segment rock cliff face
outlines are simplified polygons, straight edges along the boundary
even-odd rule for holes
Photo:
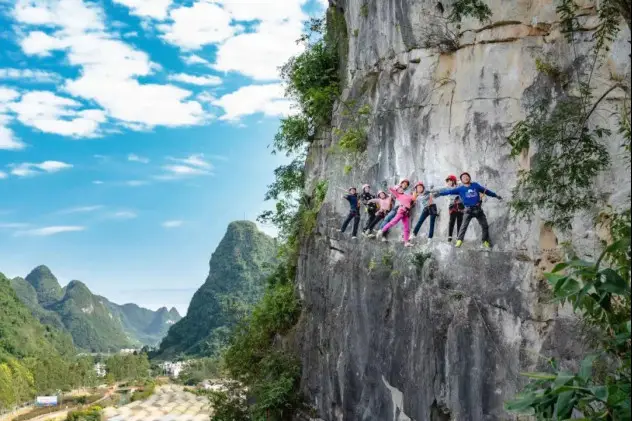
[[[541,364],[538,355],[555,356],[570,365],[582,350],[573,317],[551,304],[542,274],[559,258],[558,243],[569,241],[580,255],[588,257],[598,254],[599,234],[594,228],[594,214],[576,215],[570,235],[547,228],[545,215],[536,215],[529,221],[512,219],[507,205],[489,198],[484,204],[495,249],[490,252],[479,251],[480,228],[473,220],[463,249],[456,250],[447,244],[447,204],[443,198],[436,200],[441,212],[434,242],[405,251],[396,228],[386,244],[364,239],[354,241],[336,232],[349,206],[340,199],[341,189],[366,182],[381,188],[405,176],[440,188],[447,174],[468,170],[476,180],[509,199],[520,167],[527,168],[534,149],[517,161],[510,157],[506,140],[513,125],[524,117],[527,104],[539,95],[556,95],[551,85],[536,71],[535,58],[552,56],[562,69],[575,64],[572,53],[561,35],[553,1],[485,1],[493,11],[492,23],[486,26],[465,20],[456,51],[441,54],[437,48],[425,48],[438,2],[421,0],[329,0],[345,16],[348,41],[343,98],[372,108],[367,149],[358,160],[329,152],[336,136],[324,135],[311,147],[307,166],[309,185],[326,178],[330,187],[319,217],[317,231],[302,247],[298,278],[304,309],[297,331],[297,343],[303,359],[302,389],[323,420],[474,421],[515,419],[503,410],[503,402],[511,397],[522,383],[518,373]],[[613,163],[597,183],[604,203],[619,207],[629,202],[630,173],[618,159],[619,139],[607,138]],[[629,30],[626,25],[595,75],[598,96],[605,90],[611,77],[630,77]],[[613,92],[603,104],[600,123],[616,127],[616,109],[623,96]],[[340,107],[334,114],[334,127],[347,124]],[[585,33],[577,54],[588,52],[590,34]],[[586,26],[594,22],[594,9],[586,2]],[[447,14],[452,2],[443,2]],[[342,169],[352,165],[350,174]]]

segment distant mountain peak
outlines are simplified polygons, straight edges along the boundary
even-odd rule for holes
[[[52,304],[62,298],[63,292],[61,287],[57,279],[46,265],[40,265],[32,270],[26,277],[25,280],[32,285],[36,292],[39,303],[45,306]]]
[[[220,337],[233,323],[233,317],[229,311],[225,311],[222,300],[226,298],[234,299],[245,305],[251,305],[260,299],[265,288],[265,281],[277,253],[276,241],[258,229],[254,221],[232,221],[228,226],[225,234],[212,254],[209,264],[209,274],[204,284],[197,290],[192,299],[186,316],[172,326],[160,346],[160,355],[167,356],[175,355],[181,352],[188,354],[201,354],[210,352],[207,343],[217,341],[211,338]],[[171,309],[176,315],[178,310]]]

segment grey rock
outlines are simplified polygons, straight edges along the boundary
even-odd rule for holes
[[[354,242],[337,231],[347,209],[335,188],[366,183],[383,188],[404,177],[442,187],[447,174],[468,170],[475,179],[509,200],[521,166],[527,166],[535,151],[520,159],[511,158],[506,140],[514,124],[525,117],[525,107],[538,95],[559,95],[536,71],[535,57],[556,57],[560,68],[576,65],[571,50],[560,32],[554,2],[485,1],[494,12],[491,24],[484,27],[469,18],[462,24],[458,50],[447,54],[424,46],[424,28],[428,26],[437,2],[424,0],[340,0],[335,3],[344,13],[348,28],[361,28],[362,38],[350,37],[343,99],[372,106],[367,151],[355,157],[328,153],[337,140],[331,132],[320,132],[310,150],[306,167],[308,191],[320,180],[328,179],[330,188],[318,218],[317,230],[302,247],[297,280],[304,311],[293,338],[304,363],[300,387],[320,418],[326,421],[342,420],[489,421],[517,419],[502,407],[525,382],[518,372],[544,367],[544,357],[558,357],[566,367],[574,368],[586,345],[573,313],[550,302],[550,292],[541,274],[554,260],[550,251],[569,241],[580,256],[595,256],[601,246],[593,221],[598,208],[611,204],[616,210],[629,203],[631,176],[619,154],[620,139],[616,133],[604,139],[614,160],[596,183],[602,198],[593,211],[576,216],[571,233],[546,229],[547,214],[539,213],[528,220],[515,220],[505,203],[489,198],[483,203],[495,248],[490,252],[479,250],[480,228],[473,220],[463,249],[456,250],[446,242],[448,219],[446,198],[436,199],[440,212],[433,242],[405,250],[400,241],[400,227],[393,228],[388,243],[362,238]],[[595,70],[597,96],[608,87],[613,73],[630,79],[629,29],[624,26],[602,65]],[[599,124],[615,127],[622,95],[613,93],[600,109]],[[586,55],[590,47],[590,33],[586,33],[577,53]],[[340,107],[334,111],[334,127],[345,127]],[[415,252],[429,254],[420,268],[412,262]],[[400,63],[417,63],[404,71],[390,72]],[[354,167],[347,175],[343,170],[345,164]],[[450,2],[442,3],[449,14]],[[360,12],[366,2],[366,17]]]

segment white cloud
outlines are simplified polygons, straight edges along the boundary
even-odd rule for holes
[[[217,99],[212,93],[205,91],[197,95],[196,98],[199,102],[204,103],[212,104],[213,102],[217,100]]]
[[[117,219],[132,219],[137,218],[137,214],[135,212],[127,211],[118,211],[120,212],[113,213],[110,217]]]
[[[7,68],[0,68],[0,79],[14,80],[18,80],[22,82],[29,82],[44,83],[57,82],[62,79],[58,74],[39,70]]]
[[[104,184],[104,182],[100,180],[94,180],[92,183],[96,185],[100,185]]]
[[[129,13],[139,16],[152,18],[162,20],[167,16],[167,11],[173,0],[112,0],[116,3],[126,6],[131,9]]]
[[[179,227],[183,225],[184,221],[180,220],[170,220],[162,223],[162,226],[165,228],[175,228]]]
[[[11,101],[19,97],[19,92],[13,89],[0,86],[0,150],[18,150],[23,149],[26,145],[21,140],[17,138],[12,130],[7,126],[10,120],[8,116],[2,113],[9,111],[9,106]]]
[[[222,79],[219,77],[211,75],[209,76],[198,76],[180,73],[180,74],[171,75],[168,77],[170,81],[171,80],[188,84],[200,86],[214,86],[222,84]]]
[[[103,111],[94,109],[78,110],[81,104],[74,100],[57,96],[51,92],[43,91],[32,91],[23,95],[19,102],[11,103],[8,107],[17,114],[17,119],[24,124],[38,129],[44,132],[76,137],[86,137],[93,136],[97,133],[100,123],[105,122],[105,115]]]
[[[14,164],[8,165],[12,168],[10,173],[15,176],[22,177],[26,177],[46,173],[53,173],[74,167],[70,164],[58,161],[45,161],[40,163],[28,163]]]
[[[208,0],[202,0],[194,3],[189,7],[184,6],[170,10],[168,24],[158,25],[158,29],[163,32],[163,39],[184,49],[197,49],[205,45],[217,43],[224,41],[234,34],[236,28],[231,26],[231,17],[229,13],[221,7],[214,3]]]
[[[15,232],[15,236],[49,236],[67,232],[73,232],[84,231],[86,227],[80,226],[50,226],[46,227],[29,230]]]
[[[126,185],[132,187],[137,187],[141,186],[149,184],[147,183],[149,182],[142,180],[130,180],[125,182]]]
[[[211,64],[205,59],[197,55],[193,54],[191,55],[185,56],[181,59],[183,60],[185,64],[190,65],[202,64],[203,65],[207,65]]]
[[[26,23],[32,25],[51,25],[63,27],[69,33],[73,33],[82,32],[88,30],[101,30],[104,28],[102,12],[100,8],[94,4],[88,4],[81,0],[18,0],[14,9],[14,15],[19,22]]]
[[[197,168],[192,167],[184,165],[167,165],[162,168],[173,175],[179,176],[196,175],[211,174],[208,170]]]
[[[0,179],[4,179],[8,178],[8,174],[6,172],[0,171]]]
[[[213,169],[212,164],[204,160],[204,154],[193,154],[186,158],[176,158],[168,157],[169,161],[170,160],[190,166],[197,167],[209,170]]]
[[[104,207],[101,205],[93,205],[91,206],[84,206],[65,209],[58,212],[62,214],[81,213],[88,213],[96,211],[101,209]]]
[[[19,150],[25,148],[26,146],[21,140],[17,138],[11,129],[3,125],[3,118],[0,114],[0,150]]]
[[[137,154],[129,154],[127,158],[129,162],[130,161],[133,162],[137,162],[145,164],[149,163],[150,161],[148,158],[136,155]]]
[[[221,120],[238,120],[240,117],[261,112],[268,116],[282,116],[291,114],[291,101],[284,98],[284,87],[280,84],[267,84],[265,85],[250,85],[241,87],[236,91],[225,95],[213,102],[213,104],[224,109],[225,114],[220,117]]]
[[[300,21],[289,21],[284,23],[262,22],[254,33],[243,33],[231,38],[219,46],[215,63],[212,67],[217,70],[226,72],[235,71],[258,80],[275,80],[279,78],[279,68],[291,57],[303,51],[303,45],[295,43],[302,33],[302,26]]]
[[[230,13],[232,18],[239,21],[251,21],[255,20],[276,22],[280,22],[288,20],[297,21],[305,20],[307,17],[301,8],[308,0],[259,0],[255,1],[233,0],[217,0]]]
[[[125,126],[135,129],[150,128],[157,125],[174,126],[198,124],[204,121],[204,111],[198,102],[187,99],[192,92],[171,85],[141,84],[136,78],[150,75],[160,66],[151,62],[147,54],[134,48],[105,31],[103,13],[97,3],[88,3],[81,0],[18,0],[13,14],[19,23],[49,27],[49,33],[35,30],[30,32],[20,42],[23,51],[29,55],[47,55],[54,51],[65,51],[69,63],[80,68],[78,79],[66,81],[63,89],[75,96],[94,101],[104,109],[108,115],[123,122]]]
[[[94,100],[104,107],[110,116],[129,123],[138,123],[137,127],[133,125],[127,127],[139,129],[161,125],[168,126],[192,125],[201,123],[204,119],[204,111],[199,102],[186,100],[192,92],[170,85],[148,84],[141,84],[133,79],[118,79],[96,74],[90,74],[77,80],[68,82],[67,87],[71,93]]]

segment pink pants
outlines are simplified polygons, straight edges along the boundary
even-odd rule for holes
[[[405,210],[403,211],[398,211],[395,217],[388,223],[383,227],[382,232],[385,233],[387,232],[401,220],[403,225],[404,230],[403,235],[404,233],[404,241],[407,242],[409,241],[410,233],[410,220],[408,212]]]

